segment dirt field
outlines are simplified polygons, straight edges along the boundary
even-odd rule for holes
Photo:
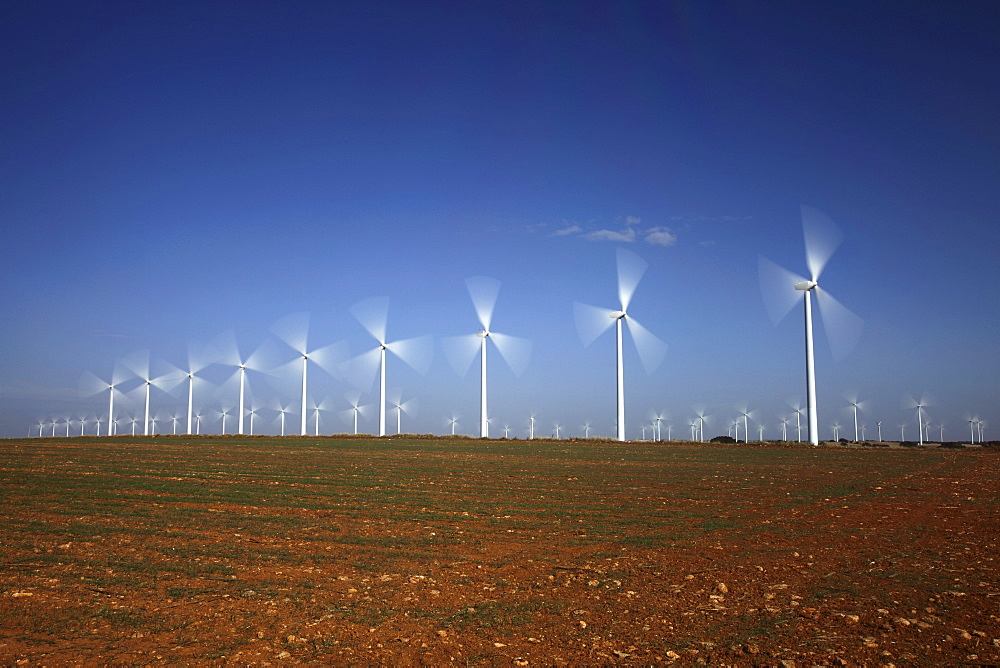
[[[997,449],[823,448],[446,439],[226,438],[92,438],[0,440],[0,665],[157,664],[508,665],[983,665],[1000,663],[1000,584],[997,579],[1000,485]]]

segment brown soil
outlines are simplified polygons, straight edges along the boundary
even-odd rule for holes
[[[987,665],[1000,663],[1000,586],[996,577],[1000,490],[995,449],[806,448],[645,444],[503,444],[455,439],[382,442],[351,440],[169,440],[34,439],[0,443],[0,664],[9,665],[151,664],[520,665]]]

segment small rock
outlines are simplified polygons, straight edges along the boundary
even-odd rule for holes
[[[447,631],[442,629],[437,631],[437,635],[443,638],[447,636],[448,632]]]
[[[579,627],[582,629],[583,629],[587,628],[587,624],[585,621],[581,620],[578,623]]]
[[[785,660],[781,660],[781,666],[784,668],[796,668],[796,662],[793,660],[787,659]]]
[[[721,594],[726,594],[730,591],[726,584],[719,582],[715,588],[715,592]]]
[[[281,651],[277,656],[278,659],[286,659],[290,657],[292,657],[291,656],[290,652],[286,651]]]

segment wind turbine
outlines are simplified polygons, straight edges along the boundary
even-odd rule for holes
[[[554,427],[555,439],[558,440],[560,439],[560,434],[561,426],[559,422],[555,422]]]
[[[623,354],[623,320],[627,325],[645,371],[649,374],[660,365],[667,350],[667,345],[627,313],[628,307],[639,282],[648,267],[647,263],[633,252],[618,247],[616,255],[619,309],[611,311],[605,308],[574,302],[575,319],[581,342],[586,347],[614,324],[616,328],[617,436],[618,441],[626,441]]]
[[[300,435],[307,436],[307,378],[308,364],[310,360],[332,375],[334,375],[335,367],[347,357],[347,343],[339,342],[317,349],[309,349],[308,343],[309,315],[306,311],[287,315],[275,323],[271,329],[279,338],[301,356],[301,410]],[[294,360],[283,366],[294,364]]]
[[[391,342],[387,342],[387,326],[389,302],[389,297],[378,297],[364,300],[351,307],[350,311],[362,326],[379,343],[375,348],[349,361],[349,365],[356,369],[355,378],[359,387],[370,389],[373,378],[372,374],[377,368],[379,377],[379,436],[386,436],[386,350],[390,351],[407,364],[422,374],[428,370],[433,353],[432,342],[430,336],[423,336]]]
[[[744,436],[744,442],[748,443],[749,434],[748,421],[753,418],[754,414],[753,411],[749,411],[747,406],[744,404],[742,408],[738,408],[739,414],[743,418]],[[738,441],[738,435],[737,437],[737,443]]]
[[[918,400],[909,397],[904,403],[905,407],[917,409],[917,419],[919,443],[922,447],[924,443],[924,409],[931,403],[926,393]]]
[[[789,420],[785,416],[780,416],[779,419],[781,423],[782,427],[782,440],[783,442],[787,441],[787,428]]]
[[[840,424],[838,422],[834,422],[832,426],[833,431],[834,435],[834,441],[839,441]]]
[[[451,435],[454,436],[455,434],[456,425],[458,421],[458,417],[454,415],[450,418],[445,421],[451,426]]]
[[[705,406],[695,406],[696,419],[698,423],[697,440],[704,442],[704,422],[709,416],[705,414]]]
[[[211,358],[213,363],[234,369],[232,374],[219,386],[218,393],[230,396],[232,391],[231,384],[238,378],[237,434],[243,434],[246,411],[247,371],[267,373],[269,365],[268,354],[272,352],[266,342],[261,344],[249,355],[241,354],[234,330],[227,330],[217,336],[207,348],[207,356]],[[193,386],[197,358],[191,355],[189,378]],[[192,409],[189,396],[189,430]]]
[[[419,403],[416,397],[409,399],[405,402],[401,400],[401,396],[397,393],[391,401],[392,405],[396,409],[397,435],[401,434],[401,414],[405,413],[410,417],[415,417]]]
[[[805,319],[806,381],[809,440],[812,445],[818,445],[819,441],[814,356],[812,306],[811,295],[815,293],[834,357],[839,359],[847,355],[857,342],[863,324],[861,320],[824,290],[820,290],[818,282],[824,267],[843,240],[843,233],[826,215],[811,207],[801,206],[807,265],[810,273],[809,280],[794,274],[761,256],[758,263],[761,293],[770,316],[775,325],[793,308],[798,298],[795,291],[803,292]]]
[[[853,410],[853,416],[855,432],[855,443],[859,440],[858,410],[866,411],[867,401],[859,401],[856,393],[849,393],[844,395],[849,403],[849,405]]]
[[[82,397],[87,397],[95,395],[102,391],[107,390],[109,394],[109,420],[114,420],[114,411],[115,393],[119,386],[128,376],[126,369],[120,364],[120,360],[114,363],[110,380],[101,379],[90,371],[86,371],[82,374],[80,382],[80,393]]]
[[[364,416],[368,407],[359,405],[361,392],[353,390],[344,395],[351,407],[340,412],[340,417],[350,424],[350,421],[353,420],[353,434],[358,435],[358,419],[359,415]]]
[[[138,387],[144,387],[144,435],[150,435],[150,393],[153,386],[158,387],[164,391],[168,391],[183,381],[183,377],[174,366],[169,364],[166,372],[153,376],[150,370],[149,350],[143,350],[134,353],[122,359],[123,365],[131,371],[143,383]],[[113,423],[109,422],[109,435]],[[155,434],[155,421],[152,428]]]
[[[490,330],[491,322],[501,282],[493,278],[479,276],[466,279],[466,285],[478,317],[482,330],[475,334],[448,338],[443,340],[445,348],[454,369],[461,377],[466,374],[478,350],[481,357],[480,438],[488,438],[487,379],[487,340],[491,340],[498,351],[516,376],[520,376],[525,370],[531,351],[531,340],[503,334]]]
[[[583,427],[584,431],[584,438],[589,438],[589,433],[591,426],[589,422],[585,423],[584,423]]]
[[[536,418],[534,414],[529,416],[529,440],[534,440],[534,425]]]
[[[286,413],[290,413],[290,406],[286,406],[278,399],[276,402],[277,408],[274,410],[277,410],[279,414],[278,418],[280,423],[280,435],[285,437],[285,426],[286,418],[285,420]]]

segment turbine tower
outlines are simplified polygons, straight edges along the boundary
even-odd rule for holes
[[[627,324],[645,371],[650,373],[658,367],[666,353],[667,345],[627,313],[628,307],[639,282],[648,267],[647,263],[636,254],[619,247],[616,255],[617,265],[619,309],[610,312],[605,308],[574,302],[574,311],[577,328],[582,342],[585,347],[613,325],[616,329],[616,397],[617,437],[619,441],[626,441],[623,354],[623,321]]]
[[[824,324],[834,357],[841,358],[847,355],[860,337],[863,322],[827,292],[819,288],[819,278],[828,261],[843,240],[843,233],[826,215],[811,207],[801,206],[807,265],[810,273],[810,279],[798,276],[762,257],[758,261],[761,294],[772,321],[776,324],[794,307],[797,297],[796,290],[803,293],[805,321],[806,384],[809,441],[813,446],[819,443],[813,334],[812,295],[816,293],[818,305],[822,311]]]
[[[378,343],[377,347],[355,358],[348,363],[356,371],[354,380],[368,379],[357,384],[370,390],[372,379],[371,373],[377,366],[379,378],[379,436],[386,436],[386,350],[390,351],[421,374],[426,373],[433,355],[432,340],[428,335],[387,343],[387,326],[389,297],[377,297],[362,301],[351,307],[350,311],[364,328]]]
[[[531,340],[499,333],[491,330],[490,326],[501,282],[493,278],[479,276],[466,279],[466,285],[482,328],[477,334],[446,338],[443,342],[447,353],[454,369],[460,376],[464,376],[478,351],[481,358],[480,407],[480,438],[488,438],[489,430],[489,416],[487,404],[487,340],[491,341],[516,376],[520,376],[525,370],[531,351]]]

